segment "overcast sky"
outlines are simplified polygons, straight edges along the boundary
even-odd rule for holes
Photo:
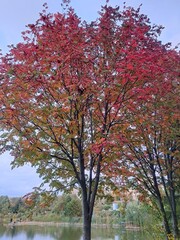
[[[0,48],[4,54],[8,51],[7,45],[15,44],[21,41],[21,32],[25,30],[25,26],[30,23],[34,23],[38,18],[40,12],[41,12],[43,3],[47,2],[49,7],[49,11],[52,12],[62,11],[61,2],[60,0],[0,0]],[[142,2],[141,12],[147,15],[150,19],[152,24],[163,25],[165,28],[160,38],[164,42],[162,43],[172,42],[174,47],[176,45],[180,42],[180,0],[127,0],[125,5],[130,5],[137,8]],[[37,186],[40,184],[40,180],[35,172],[29,165],[11,170],[10,163],[13,159],[6,153],[0,156],[0,195],[17,196],[22,196],[32,191],[32,188]],[[72,0],[72,5],[78,16],[85,20],[90,21],[96,19],[98,10],[100,10],[100,6],[105,4],[105,0]],[[114,5],[123,5],[124,0],[110,0],[109,4]]]

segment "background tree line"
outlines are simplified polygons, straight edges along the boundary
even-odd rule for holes
[[[50,203],[45,202],[38,194],[34,193],[30,197],[24,198],[10,198],[7,196],[0,196],[0,212],[1,220],[5,220],[9,222],[12,220],[13,221],[26,221],[31,220],[38,216],[39,216],[42,221],[44,221],[44,215],[47,215],[47,219],[49,218],[50,221],[56,221],[54,220],[60,221],[61,217],[65,219],[67,216],[68,218],[75,217],[82,217],[82,209],[80,200],[77,196],[73,195],[64,195],[57,197]]]
[[[55,197],[51,202],[47,202],[47,199],[43,199],[38,193],[32,194],[25,198],[10,198],[7,196],[0,196],[0,218],[1,222],[7,223],[25,221],[56,222],[82,223],[82,210],[81,201],[79,197],[73,194],[64,194],[60,196]],[[161,216],[158,212],[157,208],[154,208],[154,206],[144,202],[139,201],[138,198],[132,200],[132,196],[124,198],[116,197],[117,208],[113,211],[113,204],[112,199],[103,198],[99,198],[96,203],[92,223],[95,224],[105,224],[110,227],[114,226],[125,227],[138,227],[142,230],[145,230],[153,233],[154,234],[158,234],[158,232],[163,232],[163,224]],[[169,221],[171,215],[169,210],[167,214]],[[178,206],[178,212],[180,212],[180,203]]]

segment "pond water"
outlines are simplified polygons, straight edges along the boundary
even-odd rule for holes
[[[27,226],[18,226],[8,227],[0,226],[0,240],[82,240],[82,232],[81,228],[70,226],[66,227],[48,226],[29,226],[25,225]],[[150,234],[138,231],[127,230],[119,229],[94,228],[92,230],[92,240],[151,240],[156,239]]]

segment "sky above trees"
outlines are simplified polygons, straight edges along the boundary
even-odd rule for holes
[[[29,0],[24,1],[22,0],[8,0],[6,1],[0,0],[0,8],[1,12],[0,17],[0,48],[4,54],[8,51],[7,45],[11,44],[15,44],[22,40],[21,33],[25,29],[25,25],[35,22],[39,15],[42,9],[42,6],[45,1]],[[180,32],[179,27],[180,17],[179,12],[180,4],[179,0],[174,0],[173,2],[169,0],[158,1],[154,0],[126,0],[126,5],[137,7],[142,3],[141,12],[148,15],[151,21],[151,23],[163,25],[165,28],[160,38],[164,42],[172,42],[174,47],[180,40]],[[20,196],[32,191],[32,187],[39,186],[40,180],[34,170],[27,166],[11,171],[10,162],[13,159],[6,153],[0,156],[0,167],[1,171],[0,178],[0,195],[16,196]],[[81,0],[78,1],[72,0],[72,5],[78,16],[87,21],[95,20],[98,17],[97,12],[100,8],[101,5],[105,4],[105,1],[89,0],[85,1]],[[63,11],[59,0],[48,0],[49,11],[52,12]],[[111,0],[108,4],[123,6],[123,1]]]

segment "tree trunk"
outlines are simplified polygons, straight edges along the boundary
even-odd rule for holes
[[[171,212],[171,216],[172,222],[171,224],[173,235],[175,239],[177,238],[179,234],[178,223],[177,212],[176,207],[175,190],[174,185],[175,181],[173,178],[173,169],[172,171],[173,165],[173,157],[171,157],[168,153],[165,159],[166,161],[166,163],[165,161],[167,170],[168,168],[167,181],[168,179],[167,183],[165,182],[164,177],[162,177],[162,181],[164,189],[168,202]]]
[[[90,211],[90,206],[87,200],[86,195],[86,191],[84,195],[82,192],[83,195],[82,200],[83,216],[83,240],[91,240],[91,223],[92,215],[92,211]]]
[[[179,234],[178,223],[177,213],[176,215],[177,212],[176,209],[176,205],[175,194],[173,190],[175,189],[173,187],[170,192],[171,202],[171,209],[172,221],[172,225],[173,233],[176,240],[177,237],[177,240],[179,236],[180,238]]]
[[[89,216],[85,216],[84,214],[83,219],[83,240],[91,240],[91,217]]]
[[[173,213],[172,218],[172,220],[173,234],[175,238],[176,239],[180,239],[180,235],[178,226],[178,222],[177,218],[176,213],[173,212],[172,215]]]
[[[164,205],[161,194],[159,188],[158,182],[155,169],[154,164],[151,164],[152,178],[153,176],[154,189],[156,194],[156,198],[158,202],[159,206],[159,209],[162,215],[164,223],[164,227],[166,235],[172,234],[171,233],[171,231],[167,216],[167,214],[165,210]],[[161,167],[160,168],[161,170]]]
[[[163,218],[164,224],[164,228],[167,235],[171,234],[171,231],[167,217],[164,207],[163,202],[162,204],[162,199],[159,197],[158,199],[161,213]]]

